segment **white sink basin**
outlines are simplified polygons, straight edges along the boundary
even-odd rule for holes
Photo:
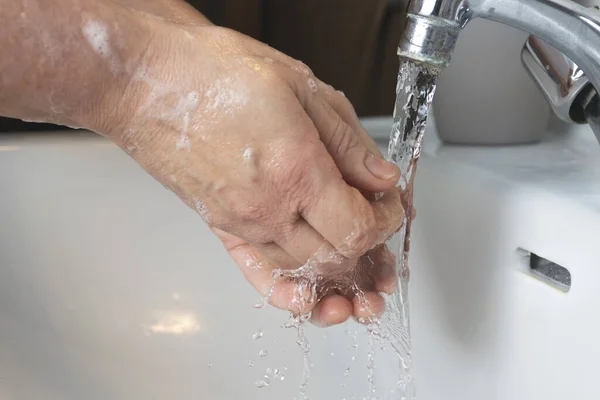
[[[237,400],[298,398],[303,362],[294,331],[280,328],[287,318],[284,312],[253,308],[258,298],[201,220],[116,147],[90,134],[0,135],[0,400],[153,400],[176,399]],[[509,150],[443,148],[436,156],[423,156],[417,183],[418,218],[414,229],[411,292],[415,365],[420,399],[509,400],[600,399],[596,378],[600,356],[600,267],[600,154],[586,137],[565,146],[552,143],[515,151],[525,155],[511,158]],[[356,331],[356,324],[330,329],[308,329],[314,367],[308,393],[311,400],[361,399],[367,395],[366,342],[360,333],[356,349],[346,330]],[[518,248],[529,250],[569,268],[574,280],[568,295],[528,275]],[[375,372],[380,398],[395,399],[383,393],[397,373],[394,355],[377,347]],[[280,370],[286,377],[261,390],[254,386],[268,368]],[[537,164],[531,161],[546,157],[553,163]],[[255,341],[252,337],[260,328],[265,336]]]

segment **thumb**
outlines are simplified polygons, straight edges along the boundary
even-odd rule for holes
[[[400,171],[395,165],[386,161],[378,150],[369,150],[359,132],[355,131],[326,100],[315,97],[305,102],[305,109],[319,132],[320,137],[347,183],[359,189],[375,192],[384,191],[394,187],[400,176]]]

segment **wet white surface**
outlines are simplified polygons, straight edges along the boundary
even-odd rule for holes
[[[93,135],[75,133],[0,136],[0,383],[0,400],[191,399],[293,399],[298,393],[302,363],[294,332],[280,328],[287,315],[272,309],[257,310],[252,307],[258,298],[201,220],[114,146]],[[599,289],[600,245],[600,150],[586,132],[537,146],[508,149],[441,148],[423,157],[417,180],[418,217],[415,223],[411,295],[413,322],[414,354],[420,399],[489,399],[532,400],[599,399],[600,388],[596,383],[597,361],[600,357]],[[308,395],[314,400],[364,398],[367,389],[366,346],[362,337],[356,350],[344,326],[332,329],[309,329],[315,367]],[[574,275],[571,291],[566,295],[529,276],[516,249],[525,248],[564,266]],[[389,351],[376,355],[378,387],[389,387],[394,375],[394,358]],[[283,370],[286,378],[260,390],[254,386],[268,368]],[[252,337],[260,328],[265,334],[256,341]],[[350,377],[343,376],[349,366]]]

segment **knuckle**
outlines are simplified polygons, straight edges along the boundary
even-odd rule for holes
[[[326,145],[331,153],[338,155],[345,155],[359,148],[360,144],[358,138],[350,126],[342,119],[338,116],[335,126],[327,141]]]
[[[377,225],[373,217],[363,219],[360,224],[347,238],[342,253],[347,257],[352,258],[356,258],[361,256],[377,245]]]
[[[244,200],[240,199],[232,204],[234,214],[240,222],[244,223],[253,222],[257,222],[264,221],[269,214],[267,208],[264,204],[258,201],[254,200]]]
[[[276,161],[269,164],[269,172],[270,180],[276,191],[281,197],[288,199],[298,198],[303,193],[309,190],[311,186],[311,182],[310,165],[314,163],[318,156],[312,145],[308,144],[297,146],[286,144],[282,150],[275,157]]]
[[[267,66],[267,72],[262,74],[260,78],[267,86],[274,87],[281,87],[281,85],[286,83],[286,76],[284,72],[281,67],[275,66]]]
[[[314,74],[311,68],[307,65],[301,61],[296,61],[293,67],[294,70],[308,77],[312,77],[315,75]]]

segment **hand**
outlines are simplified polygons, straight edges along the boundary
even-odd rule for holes
[[[369,317],[357,296],[363,290],[374,312],[381,311],[382,302],[376,291],[393,291],[395,276],[393,257],[381,244],[400,228],[403,216],[399,193],[394,187],[399,177],[398,169],[385,161],[361,125],[351,105],[340,93],[316,79],[306,66],[250,38],[224,28],[184,26],[160,20],[147,20],[154,38],[142,58],[137,64],[119,66],[130,71],[131,81],[117,103],[105,105],[111,118],[98,118],[96,130],[105,134],[127,151],[150,173],[201,215],[222,241],[248,280],[264,295],[271,287],[273,269],[293,270],[314,259],[315,254],[327,254],[327,260],[317,260],[319,272],[329,283],[320,287],[322,298],[313,313],[316,322],[328,325],[342,322],[352,315]],[[293,302],[296,283],[280,281],[269,299],[274,306],[295,312],[311,310],[317,303],[297,305]],[[354,289],[341,285],[348,282],[349,277],[358,284]],[[376,201],[369,193],[384,192],[385,196]]]
[[[173,23],[193,25],[212,25],[211,22],[187,2],[183,0],[114,0],[120,5],[142,12],[157,16]]]

